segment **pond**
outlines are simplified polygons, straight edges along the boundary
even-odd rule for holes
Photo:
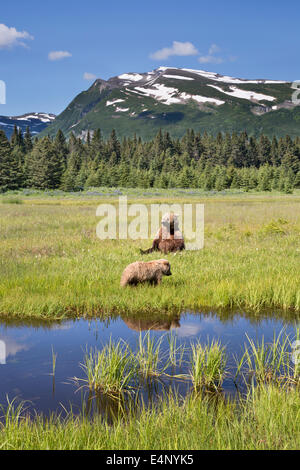
[[[75,413],[90,407],[91,396],[84,387],[74,384],[74,377],[84,378],[84,373],[79,364],[83,362],[86,351],[92,348],[100,349],[112,339],[117,341],[121,338],[127,342],[133,350],[137,349],[139,337],[151,329],[150,334],[158,338],[162,336],[162,350],[168,350],[170,333],[176,337],[177,345],[186,345],[185,359],[176,373],[188,373],[190,368],[188,361],[191,343],[198,341],[205,344],[208,339],[218,339],[226,348],[230,373],[225,379],[222,386],[224,395],[232,395],[236,393],[236,386],[233,379],[236,368],[234,356],[241,358],[244,344],[248,342],[246,333],[250,339],[258,340],[264,337],[266,342],[270,341],[283,330],[289,335],[294,336],[297,323],[297,315],[277,312],[260,313],[256,315],[242,312],[211,312],[199,313],[185,312],[179,315],[147,317],[125,316],[102,320],[98,319],[89,320],[83,319],[52,323],[0,321],[0,341],[5,344],[6,358],[5,363],[0,365],[0,404],[6,406],[7,396],[11,400],[16,397],[16,401],[26,401],[26,407],[31,413],[36,412],[48,415],[54,412],[62,414],[71,409]],[[169,378],[157,380],[153,390],[145,385],[142,389],[143,400],[147,403],[171,388],[176,390],[184,396],[191,391],[191,380],[175,380]],[[101,413],[107,412],[108,402],[102,398],[92,407]],[[56,355],[55,376],[52,375],[52,352]]]

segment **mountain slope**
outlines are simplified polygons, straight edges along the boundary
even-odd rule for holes
[[[73,132],[78,136],[85,136],[87,132],[100,127],[104,135],[108,135],[114,127],[120,137],[136,133],[145,138],[153,137],[160,127],[167,130],[174,136],[182,136],[186,129],[190,128],[215,134],[219,131],[228,132],[247,130],[249,134],[257,135],[262,132],[268,135],[284,135],[288,133],[292,136],[300,134],[300,108],[291,102],[292,91],[290,82],[270,80],[249,80],[230,77],[200,70],[160,67],[152,72],[123,74],[106,80],[98,79],[87,91],[81,92],[47,129],[47,133],[54,136],[59,128],[68,135]]]
[[[33,136],[39,133],[44,129],[52,122],[53,122],[56,116],[54,114],[40,113],[28,113],[21,116],[10,117],[6,116],[0,116],[0,129],[4,130],[4,131],[9,139],[14,129],[14,126],[17,125],[17,127],[22,129],[23,133],[26,131],[27,126],[29,126],[30,131]]]

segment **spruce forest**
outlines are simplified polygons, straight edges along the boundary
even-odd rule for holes
[[[60,189],[66,191],[79,191],[90,187],[197,188],[220,191],[233,188],[244,190],[270,191],[275,190],[291,194],[295,188],[300,188],[300,136],[293,139],[289,136],[269,139],[265,134],[257,138],[250,136],[245,132],[240,133],[211,135],[196,133],[189,129],[181,139],[171,137],[169,133],[160,130],[153,140],[145,141],[136,136],[120,140],[113,129],[108,139],[104,139],[99,129],[92,134],[88,133],[85,139],[79,138],[72,133],[68,141],[60,129],[54,139],[48,136],[32,138],[28,129],[24,134],[16,126],[9,141],[4,132],[0,130],[0,192],[25,188],[48,189]]]

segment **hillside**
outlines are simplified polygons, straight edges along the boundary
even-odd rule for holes
[[[218,131],[231,132],[247,130],[249,134],[257,135],[261,134],[282,136],[289,134],[294,137],[300,134],[300,108],[291,102],[292,91],[290,82],[263,79],[251,80],[236,78],[199,70],[160,67],[148,73],[132,73],[119,75],[108,80],[97,79],[89,89],[79,94],[46,130],[53,137],[59,128],[67,135],[73,132],[78,136],[85,136],[88,130],[101,129],[104,135],[108,135],[114,127],[119,136],[130,136],[135,133],[144,138],[152,138],[161,127],[176,137],[182,136],[187,128],[192,128],[196,131],[206,131],[215,135]]]
[[[39,113],[34,113],[29,113],[19,116],[9,117],[11,116],[0,116],[0,129],[4,130],[4,131],[9,139],[14,129],[15,125],[22,130],[23,134],[26,130],[27,126],[29,127],[30,131],[33,136],[38,134],[50,124],[55,118],[55,114]]]

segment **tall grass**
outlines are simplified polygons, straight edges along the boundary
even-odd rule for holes
[[[210,342],[203,346],[199,341],[191,346],[191,356],[190,360],[191,366],[190,375],[193,385],[195,391],[199,391],[203,387],[209,390],[216,390],[220,388],[225,376],[227,359],[225,353],[225,349],[217,340],[213,340]]]
[[[168,344],[169,348],[168,359],[170,365],[176,367],[176,366],[180,367],[181,366],[183,361],[183,357],[185,353],[186,348],[185,345],[181,345],[177,346],[177,336],[171,331],[167,336]]]
[[[136,416],[132,415],[126,420],[119,418],[112,426],[104,422],[100,417],[89,420],[82,416],[75,416],[71,413],[63,420],[53,416],[48,419],[41,417],[31,420],[25,417],[21,420],[18,413],[11,408],[5,423],[0,429],[0,447],[4,449],[29,450],[33,449],[80,450],[86,449],[97,450],[185,450],[273,450],[298,449],[300,432],[300,394],[295,390],[286,391],[272,385],[265,385],[249,391],[247,397],[239,403],[219,401],[217,405],[211,406],[207,396],[191,396],[184,401],[171,396],[155,408],[147,410]]]
[[[53,347],[52,348],[52,376],[55,377],[56,365],[57,357],[57,353],[55,353]]]
[[[293,366],[292,367],[292,374],[289,372],[290,376],[296,381],[300,382],[300,347],[299,349],[300,341],[300,327],[296,327],[296,333],[293,339],[289,338],[288,339],[291,352],[291,362],[290,360],[289,365],[290,367],[292,361]],[[288,370],[290,371],[291,369]]]
[[[7,405],[0,404],[0,427],[1,425],[1,421],[5,423],[5,426],[10,426],[8,425],[14,424],[18,425],[20,421],[24,419],[24,414],[26,410],[26,402],[22,401],[18,401],[16,397],[11,400],[6,396]]]
[[[163,336],[157,339],[151,336],[150,330],[145,335],[139,334],[138,348],[136,354],[136,358],[138,366],[140,372],[144,377],[155,376],[159,376],[167,369],[168,365],[167,360],[162,367],[161,349],[161,345],[163,340]]]
[[[275,334],[271,343],[266,344],[264,337],[259,341],[255,341],[246,335],[248,342],[244,347],[245,351],[241,358],[238,362],[236,376],[238,376],[243,370],[247,380],[255,379],[258,384],[271,383],[279,384],[288,383],[296,383],[299,379],[300,368],[298,363],[293,364],[291,356],[292,350],[292,342],[289,336],[282,330],[276,338]],[[296,337],[299,338],[299,327],[296,330]]]
[[[135,358],[137,362],[137,367],[140,374],[144,377],[158,377],[163,375],[168,376],[167,370],[171,367],[174,369],[181,366],[186,349],[183,345],[177,346],[177,339],[176,335],[172,333],[164,335],[158,338],[151,336],[151,330],[150,330],[144,334],[140,333],[139,337],[137,350],[135,354]],[[163,349],[162,344],[165,339],[167,340],[168,344],[167,350]],[[174,378],[179,377],[178,375],[174,374]]]
[[[136,377],[136,365],[128,345],[121,340],[116,343],[110,338],[109,343],[104,346],[102,350],[92,350],[86,353],[84,360],[80,365],[86,376],[83,380],[91,390],[98,391],[109,395],[118,396],[125,391],[129,391],[132,387],[132,382]]]
[[[292,340],[281,333],[267,346],[264,341],[256,342],[250,341],[246,348],[243,364],[261,379],[251,382],[244,397],[240,396],[235,400],[223,399],[212,402],[207,394],[189,394],[184,398],[170,391],[149,408],[142,402],[137,408],[130,402],[126,411],[122,400],[104,401],[101,394],[96,394],[98,414],[91,414],[83,407],[82,414],[74,415],[72,409],[65,417],[54,415],[47,418],[37,415],[32,419],[26,413],[25,404],[7,400],[7,407],[0,406],[0,449],[110,449],[123,450],[156,449],[184,450],[203,449],[295,449],[299,448],[300,426],[300,396],[298,387],[282,387],[280,379],[287,363],[286,353]],[[137,378],[138,364],[135,353],[123,342],[114,343],[110,341],[101,351],[93,350],[86,354],[83,368],[87,375],[86,382],[90,387],[87,407],[91,406],[92,392],[99,391],[113,397],[120,396],[122,391],[129,390]],[[196,392],[201,387],[218,390],[226,373],[227,358],[223,347],[215,340],[203,345],[196,343],[191,348],[191,379]],[[159,362],[162,352],[161,344],[157,349],[157,342],[148,339],[143,348],[151,352],[150,357],[146,355],[147,363],[155,365],[154,370],[160,371]],[[291,378],[296,373],[289,370]],[[146,366],[146,371],[153,369]]]
[[[18,197],[8,196],[4,197],[3,197],[1,201],[4,204],[23,204],[23,200]]]

